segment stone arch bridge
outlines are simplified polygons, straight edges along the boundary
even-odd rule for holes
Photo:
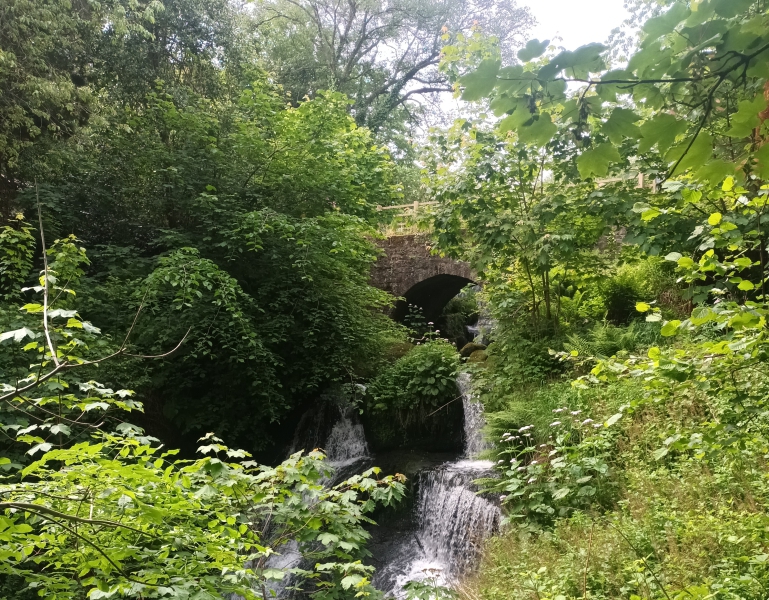
[[[370,281],[373,286],[405,299],[397,301],[392,317],[400,322],[405,316],[408,304],[415,304],[422,307],[425,317],[430,321],[435,321],[449,301],[466,285],[477,281],[477,277],[468,263],[431,254],[428,236],[414,234],[392,236],[377,242],[384,252],[372,267]]]

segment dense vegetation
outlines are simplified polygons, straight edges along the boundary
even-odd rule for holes
[[[323,599],[375,596],[365,548],[372,511],[404,496],[403,478],[372,469],[331,487],[321,451],[285,455],[297,417],[331,388],[353,388],[371,435],[395,447],[449,431],[425,428],[429,418],[460,410],[454,381],[460,369],[469,370],[485,410],[497,474],[480,482],[504,510],[506,527],[488,546],[480,566],[459,588],[468,599],[766,598],[769,585],[767,522],[769,446],[766,207],[769,185],[769,12],[763,0],[641,1],[634,4],[627,36],[569,51],[524,38],[532,17],[513,2],[272,0],[250,7],[223,0],[90,1],[8,0],[0,8],[0,432],[0,598],[268,598],[285,583]],[[408,226],[428,229],[438,253],[469,261],[483,283],[451,301],[435,325],[411,306],[403,326],[386,317],[394,299],[367,284],[382,215],[375,208],[413,198],[435,200],[430,217]],[[468,103],[463,117],[447,127],[432,108],[446,89]],[[289,573],[269,559],[294,545],[305,559]],[[408,593],[425,600],[453,592],[417,582]],[[466,326],[476,320],[493,326],[473,341]]]
[[[427,159],[426,179],[440,201],[435,214],[436,236],[444,252],[469,258],[485,276],[488,309],[498,322],[488,360],[475,370],[486,407],[499,477],[483,481],[488,490],[499,493],[510,525],[489,547],[478,573],[465,582],[466,597],[554,599],[581,598],[766,598],[769,583],[767,513],[766,312],[766,235],[763,220],[769,188],[767,11],[764,3],[707,1],[638,5],[633,17],[641,33],[628,61],[611,63],[618,50],[597,43],[562,53],[534,39],[518,53],[519,63],[504,65],[495,41],[481,34],[444,48],[444,65],[465,100],[488,102],[481,117],[457,122],[451,130],[437,133]]]

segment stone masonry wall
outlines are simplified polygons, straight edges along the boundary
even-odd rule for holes
[[[396,296],[404,296],[408,290],[418,283],[437,275],[453,275],[472,280],[477,279],[468,263],[430,254],[429,238],[422,235],[399,235],[376,241],[385,252],[372,267],[370,283],[375,287],[389,292]]]

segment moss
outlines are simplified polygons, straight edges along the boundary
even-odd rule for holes
[[[472,363],[482,363],[486,361],[488,357],[488,355],[485,350],[479,349],[472,352],[467,359],[467,362]]]
[[[479,351],[483,351],[487,349],[485,345],[473,342],[465,344],[460,351],[460,355],[465,358],[470,357],[474,352]]]

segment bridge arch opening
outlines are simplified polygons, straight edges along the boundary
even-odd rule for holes
[[[403,296],[406,300],[400,300],[396,303],[392,315],[393,319],[402,323],[408,311],[408,305],[415,305],[421,308],[426,321],[436,322],[451,299],[458,295],[466,286],[475,282],[465,277],[448,274],[438,274],[420,281],[409,288]]]

